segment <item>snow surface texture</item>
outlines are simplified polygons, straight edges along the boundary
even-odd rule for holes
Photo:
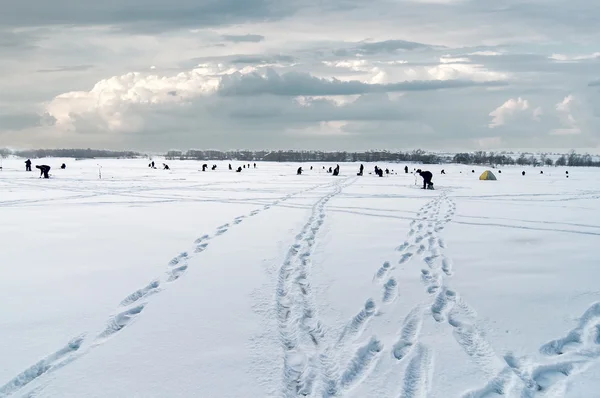
[[[323,164],[303,165],[305,173],[297,177],[295,164],[262,163],[238,173],[227,170],[228,162],[213,162],[218,170],[201,172],[202,162],[170,161],[171,171],[147,168],[147,160],[102,160],[42,159],[32,163],[52,165],[51,180],[39,179],[36,171],[25,173],[23,159],[7,159],[0,176],[0,397],[474,397],[594,397],[600,389],[600,273],[598,269],[600,232],[600,169],[570,169],[568,180],[564,168],[525,169],[511,167],[495,173],[499,181],[478,181],[483,168],[456,165],[431,166],[436,190],[420,190],[413,174],[357,177],[358,164],[342,164],[339,178],[324,172]],[[399,171],[404,165],[378,164]],[[366,173],[375,164],[365,164]]]

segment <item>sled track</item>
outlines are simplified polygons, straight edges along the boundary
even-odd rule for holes
[[[195,240],[192,248],[177,255],[168,262],[166,273],[155,279],[144,287],[133,292],[122,300],[114,314],[109,317],[100,331],[89,333],[82,333],[67,343],[64,347],[42,359],[0,387],[0,398],[7,397],[17,392],[32,382],[44,376],[65,366],[84,355],[97,346],[104,343],[115,336],[137,319],[146,307],[151,296],[159,293],[185,274],[189,267],[188,261],[208,248],[210,241],[224,234],[233,226],[241,224],[245,219],[255,216],[296,196],[324,187],[335,187],[336,191],[340,190],[340,183],[336,183],[321,184],[293,193],[289,194],[248,213],[234,218],[231,222],[220,225],[212,235],[206,234]],[[310,306],[306,304],[307,311]],[[312,238],[314,244],[314,234]]]

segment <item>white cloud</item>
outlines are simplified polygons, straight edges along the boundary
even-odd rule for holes
[[[538,121],[542,120],[541,119],[542,114],[543,116],[543,111],[542,107],[537,107],[533,112],[533,120]]]
[[[493,51],[478,51],[470,53],[467,55],[476,56],[498,56],[503,54],[504,53]]]
[[[489,125],[489,128],[493,128],[501,126],[505,124],[507,120],[513,117],[517,114],[521,112],[527,111],[529,108],[529,102],[525,100],[520,97],[516,99],[510,99],[497,108],[493,111],[489,113],[489,116],[492,116],[492,120]]]
[[[559,116],[562,127],[551,131],[551,135],[576,135],[581,133],[581,129],[578,122],[574,117],[573,112],[576,101],[574,96],[571,94],[566,96],[562,101],[556,104],[555,108]]]
[[[549,58],[556,61],[565,62],[574,62],[587,60],[600,59],[600,52],[595,52],[595,53],[583,55],[570,55],[572,56],[561,54],[552,54]]]

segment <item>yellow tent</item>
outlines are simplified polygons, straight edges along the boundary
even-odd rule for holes
[[[479,178],[481,180],[497,180],[495,176],[491,171],[487,170],[481,174]]]

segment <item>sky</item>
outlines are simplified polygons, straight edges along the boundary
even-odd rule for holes
[[[562,151],[576,149],[600,154],[600,3],[596,0],[327,0],[51,0],[1,0],[0,31],[0,147],[23,148],[93,148],[162,151],[173,149],[235,149],[402,150],[420,148],[427,150],[491,150],[514,149]]]

